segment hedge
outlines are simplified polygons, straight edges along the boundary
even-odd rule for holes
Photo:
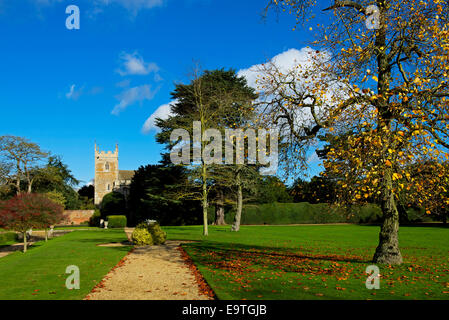
[[[100,209],[99,211],[98,209],[94,211],[94,215],[89,219],[89,226],[95,227],[99,227],[100,226],[101,214]]]
[[[126,216],[122,215],[114,215],[112,216],[107,216],[108,226],[108,228],[123,228],[127,226],[127,220]]]
[[[19,239],[17,239],[17,234],[14,232],[5,232],[0,234],[0,245],[7,244],[5,243],[11,242],[15,242]]]
[[[271,204],[251,205],[245,205],[242,212],[242,216],[241,225],[261,225],[265,224],[270,225],[297,224],[333,223],[348,222],[343,216],[341,210],[334,209],[326,204],[292,203],[269,203]],[[236,212],[231,212],[225,219],[227,223],[232,224]]]
[[[380,208],[376,205],[370,204],[363,206],[354,206],[346,208],[331,206],[327,204],[312,204],[305,202],[301,203],[279,203],[261,204],[257,205],[253,204],[243,205],[241,225],[261,225],[306,224],[343,223],[379,223],[382,219],[382,213]],[[225,220],[227,224],[232,224],[235,214],[235,210],[225,214]],[[412,209],[407,211],[410,220],[416,220],[414,218],[417,214]],[[213,212],[211,209],[208,216],[213,219]]]

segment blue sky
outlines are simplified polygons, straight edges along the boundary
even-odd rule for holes
[[[186,82],[194,61],[198,61],[204,69],[227,68],[242,70],[263,62],[290,49],[302,49],[312,40],[308,25],[293,32],[294,18],[283,14],[278,20],[274,13],[264,22],[261,17],[266,1],[260,0],[231,1],[205,0],[19,0],[0,0],[0,106],[1,110],[0,133],[27,137],[44,149],[61,156],[79,180],[87,182],[94,177],[94,140],[104,150],[113,150],[115,143],[120,143],[120,169],[136,169],[141,165],[159,162],[162,147],[154,142],[154,130],[144,133],[142,128],[146,120],[161,106],[170,102],[170,94],[176,82]],[[70,4],[78,5],[81,13],[81,30],[67,30],[65,8]],[[317,11],[319,20],[323,16]]]

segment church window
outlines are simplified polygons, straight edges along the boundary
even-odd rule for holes
[[[107,185],[107,190],[110,191],[110,184]]]
[[[105,166],[105,170],[108,171],[109,171],[110,168],[109,163],[106,163]]]

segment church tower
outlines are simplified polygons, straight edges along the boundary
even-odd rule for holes
[[[95,186],[95,197],[94,201],[95,205],[99,205],[106,194],[113,192],[116,188],[116,184],[118,183],[119,177],[118,150],[118,145],[116,144],[115,152],[107,151],[99,151],[95,142],[95,180],[94,178]]]

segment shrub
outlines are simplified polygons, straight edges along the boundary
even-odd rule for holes
[[[10,242],[14,242],[18,240],[18,235],[14,232],[5,232],[0,234],[0,245],[5,244]]]
[[[166,241],[166,233],[163,231],[158,223],[150,223],[148,226],[148,230],[152,236],[154,244],[156,245],[160,245],[165,243]]]
[[[154,222],[146,221],[140,223],[136,226],[136,230],[139,229],[147,230],[151,235],[153,240],[154,245],[160,245],[165,243],[166,241],[166,234],[161,228],[159,224],[160,223]]]
[[[101,203],[100,209],[101,213],[101,216],[104,218],[110,215],[117,215],[126,212],[126,203],[124,195],[118,192],[112,192],[110,193],[105,195]]]
[[[135,228],[138,229],[148,229],[148,224],[146,222],[142,222],[138,224],[138,226],[137,224]]]
[[[113,216],[108,216],[107,218],[108,224],[108,228],[122,228],[126,227],[127,223],[127,219],[126,216],[122,215],[115,215]]]
[[[93,215],[89,220],[89,226],[94,227],[98,227],[100,226],[101,214],[99,209],[95,210]]]
[[[153,243],[153,239],[149,231],[145,228],[136,228],[133,232],[131,238],[132,238],[132,242],[136,245],[142,246],[145,245],[152,245]]]

